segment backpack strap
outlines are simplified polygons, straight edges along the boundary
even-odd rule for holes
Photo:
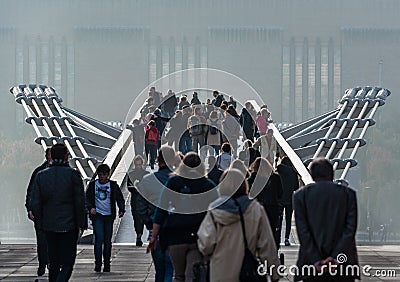
[[[242,211],[241,207],[238,202],[237,199],[233,198],[234,201],[237,206],[238,206],[241,223],[243,236],[243,237],[245,248],[246,249],[248,249],[248,242],[246,236],[245,225]]]

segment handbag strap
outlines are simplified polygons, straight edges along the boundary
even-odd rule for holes
[[[245,225],[242,211],[241,207],[238,202],[237,199],[233,198],[234,201],[237,206],[238,206],[241,223],[243,236],[244,241],[245,249],[248,249],[248,242],[246,236]]]

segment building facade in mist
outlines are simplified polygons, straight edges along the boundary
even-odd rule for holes
[[[270,108],[276,121],[298,122],[334,108],[346,87],[380,85],[393,90],[400,87],[397,71],[400,64],[400,1],[394,0],[257,0],[253,1],[239,0],[170,1],[166,0],[57,0],[0,0],[0,88],[2,92],[0,99],[1,128],[14,128],[23,122],[22,110],[16,105],[8,91],[12,85],[24,83],[53,85],[61,97],[65,106],[102,120],[123,120],[132,101],[149,83],[169,73],[190,68],[214,68],[233,73],[248,82],[261,96]],[[180,90],[200,83],[201,77],[177,77],[174,82],[174,90]],[[168,89],[159,89],[165,93]]]

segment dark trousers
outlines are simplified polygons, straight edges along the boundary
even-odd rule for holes
[[[171,282],[173,277],[173,268],[172,263],[169,256],[168,251],[162,251],[159,242],[157,243],[156,249],[151,252],[152,258],[154,263],[155,271],[155,282]]]
[[[57,282],[68,281],[72,274],[73,268],[75,261],[77,248],[78,230],[73,230],[66,232],[53,232],[47,231],[45,232],[48,245],[48,251],[50,264],[49,273],[49,282]]]
[[[146,158],[150,160],[150,164],[153,165],[155,164],[155,162],[157,155],[157,145],[153,145],[147,144],[145,146],[146,154]],[[150,154],[150,159],[149,157]]]
[[[113,222],[114,220],[112,216],[110,215],[105,216],[100,214],[96,214],[95,218],[93,221],[93,225],[94,237],[95,241],[94,245],[95,265],[102,265],[102,254],[104,258],[104,266],[110,266],[111,250],[112,245],[111,241],[113,229]],[[104,249],[103,247],[104,244]]]
[[[46,237],[45,233],[42,229],[38,227],[36,223],[34,225],[37,243],[37,251],[39,266],[39,268],[45,268],[48,263],[48,249]]]
[[[134,228],[137,236],[138,234],[142,235],[144,230],[144,222],[142,218],[138,214],[135,207],[135,201],[134,197],[138,197],[132,193],[131,198],[131,211],[134,222]]]
[[[280,214],[280,227],[279,229],[281,230],[283,218],[283,213],[285,210],[285,221],[286,225],[285,232],[285,239],[288,239],[290,234],[291,229],[291,225],[292,219],[293,208],[291,203],[287,203],[289,204],[282,204]]]
[[[280,210],[278,205],[264,205],[268,218],[270,223],[271,229],[273,233],[277,248],[278,250],[280,247],[280,235],[279,230],[280,232],[279,223],[279,214]]]

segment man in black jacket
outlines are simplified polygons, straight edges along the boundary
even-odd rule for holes
[[[285,240],[284,242],[285,246],[290,246],[289,238],[291,229],[291,224],[293,211],[292,202],[293,194],[299,187],[299,182],[297,173],[294,169],[292,164],[290,160],[287,156],[284,156],[281,161],[277,168],[278,173],[281,179],[283,194],[279,204],[280,204],[280,215],[279,230],[281,230],[282,223],[283,219],[283,212],[285,212],[285,222],[286,226],[285,231]]]
[[[31,196],[31,207],[33,216],[38,222],[45,233],[48,244],[48,251],[50,264],[49,273],[49,281],[68,281],[71,276],[75,262],[79,229],[86,228],[85,207],[85,199],[83,183],[81,177],[77,171],[69,167],[68,162],[68,152],[67,147],[63,144],[56,144],[51,149],[51,154],[52,160],[49,167],[41,171],[36,175]]]
[[[312,178],[315,182],[304,187],[295,192],[293,199],[297,231],[300,242],[300,246],[297,265],[300,271],[295,277],[295,281],[339,281],[343,282],[352,281],[360,276],[358,264],[358,260],[355,239],[355,235],[357,228],[357,203],[355,191],[348,187],[333,183],[333,166],[327,159],[319,158],[312,162],[310,169]]]
[[[49,166],[51,159],[51,149],[47,148],[45,152],[45,162],[35,169],[32,174],[27,189],[25,206],[28,214],[28,218],[34,222],[34,226],[36,235],[37,245],[37,251],[39,266],[37,272],[37,276],[42,276],[45,272],[46,265],[48,264],[48,258],[47,243],[44,231],[43,231],[38,222],[34,217],[32,210],[30,206],[31,199],[31,195],[34,182],[37,173],[45,169]]]

